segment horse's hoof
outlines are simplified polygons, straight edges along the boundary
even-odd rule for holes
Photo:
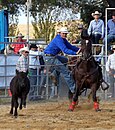
[[[22,110],[22,107],[18,108],[21,110]]]
[[[13,113],[11,110],[10,112],[11,116]]]
[[[22,106],[25,108],[26,108],[26,105]]]

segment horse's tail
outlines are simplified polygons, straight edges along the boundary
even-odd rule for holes
[[[108,89],[109,88],[109,84],[103,79],[102,83],[101,84],[101,89],[104,91]]]

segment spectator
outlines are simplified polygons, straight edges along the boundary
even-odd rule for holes
[[[39,62],[39,57],[38,46],[37,48],[36,44],[32,44],[30,45],[29,60],[29,68],[30,82],[30,87],[29,100],[34,100],[38,97],[34,97],[37,96],[37,77],[39,70],[40,60]]]
[[[24,37],[20,32],[17,37],[15,38],[17,38],[16,43],[17,41],[17,44],[13,44],[14,52],[16,54],[18,54],[20,49],[24,47],[25,46],[24,42],[25,44],[26,40],[23,40],[23,36]]]
[[[10,54],[14,54],[14,49],[12,45],[13,44],[8,44],[5,48],[4,53],[5,55]]]
[[[79,24],[78,27],[78,32],[80,33],[80,37],[83,30],[84,29],[82,24]],[[81,39],[81,36],[80,39],[75,39],[77,40],[72,41],[73,44],[80,43]]]
[[[110,85],[110,92],[112,93],[112,97],[115,98],[115,85],[114,87],[115,79],[115,45],[113,45],[113,54],[110,54],[108,57],[108,59],[106,65],[106,71],[107,71],[109,75]]]
[[[45,51],[44,50],[44,49],[43,45],[39,45],[38,47],[38,51],[41,52]]]
[[[18,60],[16,67],[16,74],[19,72],[24,72],[28,74],[28,67],[29,69],[28,61],[28,57],[29,51],[28,47],[23,47],[25,48],[21,48],[19,51],[21,55],[19,59]]]
[[[93,43],[94,44],[99,44],[99,40],[104,38],[104,24],[103,20],[100,19],[100,18],[102,15],[102,13],[100,13],[97,11],[94,12],[96,13],[92,13],[92,15],[94,18],[95,19],[91,21],[88,29],[88,34],[91,35]]]
[[[107,33],[108,31],[107,39],[108,51],[112,50],[111,49],[111,45],[110,47],[111,44],[110,43],[114,41],[115,41],[115,11],[113,11],[112,15],[112,19],[108,20],[107,25]]]

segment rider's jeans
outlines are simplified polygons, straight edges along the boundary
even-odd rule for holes
[[[75,91],[75,83],[73,78],[70,72],[66,66],[60,61],[58,59],[55,55],[55,57],[53,56],[45,56],[45,59],[46,65],[52,65],[50,66],[49,67],[50,72],[51,71],[56,70],[56,71],[61,73],[63,76],[71,92],[74,93]]]

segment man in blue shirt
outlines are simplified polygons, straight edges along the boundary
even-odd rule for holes
[[[111,48],[110,43],[113,41],[115,41],[115,10],[112,14],[112,19],[108,20],[107,25],[107,33],[108,31],[107,39],[108,49],[110,52]]]
[[[95,13],[92,13],[92,15],[94,18],[95,19],[91,21],[88,29],[88,34],[92,36],[93,44],[99,44],[99,40],[104,38],[104,24],[103,20],[100,19],[100,18],[102,14],[102,13],[97,12],[99,11],[95,11]]]
[[[61,52],[66,53],[64,54],[74,55],[78,54],[80,50],[80,49],[75,46],[72,46],[66,39],[68,32],[67,28],[66,27],[62,27],[60,30],[60,33],[56,35],[56,36],[49,44],[44,51],[45,55],[46,55],[45,60],[47,65],[48,64],[54,66],[55,66],[55,70],[58,72],[62,73],[66,82],[68,86],[70,91],[73,93],[75,92],[75,83],[72,77],[70,72],[66,66],[64,65],[67,63],[67,59],[63,56],[61,56],[57,55]],[[50,69],[52,68],[51,66]]]

